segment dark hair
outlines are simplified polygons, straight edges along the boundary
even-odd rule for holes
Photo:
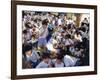
[[[84,32],[86,32],[86,28],[85,27],[81,27],[80,30]]]
[[[87,20],[86,16],[84,19]]]
[[[68,34],[66,35],[65,36],[66,40],[67,39],[71,38],[71,36],[72,35]]]
[[[68,29],[71,29],[72,24],[68,24]]]
[[[45,19],[42,21],[42,25],[47,25],[49,21],[47,20],[49,19]]]
[[[63,54],[57,54],[57,59],[62,60],[63,58]]]
[[[67,28],[64,26],[63,29],[65,32]]]
[[[50,58],[50,55],[47,53],[43,53],[42,57],[43,59]]]
[[[25,11],[22,11],[22,17],[23,19],[26,14]]]
[[[27,30],[23,30],[23,34],[26,34],[27,32]]]
[[[37,23],[38,19],[34,19],[34,22]]]
[[[31,28],[32,27],[28,25],[32,23],[28,22],[26,23],[25,24],[26,29],[27,28]]]
[[[30,44],[23,44],[22,47],[23,47],[22,50],[24,56],[26,54],[24,53],[30,50],[32,50],[32,45]]]

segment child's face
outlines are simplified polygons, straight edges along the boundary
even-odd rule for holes
[[[56,63],[59,64],[61,64],[61,60],[60,59],[56,59]]]
[[[49,62],[49,58],[45,58],[47,59],[44,59],[44,62],[48,64]]]
[[[26,52],[26,55],[31,56],[32,54],[32,50],[30,50]]]
[[[46,27],[47,29],[47,25],[43,25],[44,30]]]

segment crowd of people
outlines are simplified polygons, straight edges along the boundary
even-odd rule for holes
[[[81,21],[79,26],[76,25],[76,21],[66,15],[68,13],[57,13],[55,14],[51,12],[43,12],[27,11],[23,11],[22,14],[22,52],[23,54],[22,59],[22,65],[23,69],[32,68],[45,68],[62,67],[67,67],[84,66],[88,66],[89,64],[89,22],[87,17],[85,17],[83,21]]]

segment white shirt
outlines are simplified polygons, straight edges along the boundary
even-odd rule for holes
[[[84,20],[81,22],[88,24],[89,23],[88,20]]]
[[[40,33],[39,31],[40,37],[38,38],[46,38],[46,37],[48,34],[48,29],[46,29],[48,28],[44,29],[42,28]]]
[[[66,39],[65,43],[66,47],[68,45],[74,44],[73,40],[70,39]]]
[[[48,68],[49,66],[49,64],[48,64],[43,61],[37,65],[36,68]]]
[[[58,42],[55,40],[56,39],[51,38],[46,45],[46,46],[48,50],[56,52],[57,50],[52,46]]]
[[[62,24],[61,19],[58,19],[58,25],[61,25]]]
[[[33,49],[32,54],[31,56],[26,55],[27,57],[28,62],[29,61],[36,62],[39,58],[39,56],[36,51],[35,52]]]
[[[69,56],[70,55],[65,55],[63,61],[64,59],[64,63],[66,67],[74,66],[76,64],[77,60],[77,58]]]
[[[67,24],[74,24],[73,20],[69,19],[71,20],[67,20]]]
[[[56,59],[52,59],[52,63],[53,63],[55,67],[64,67],[64,63],[62,61],[59,65],[56,61]]]
[[[64,63],[62,62],[59,64],[55,63],[55,67],[64,67]]]

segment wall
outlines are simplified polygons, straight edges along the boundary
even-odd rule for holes
[[[11,48],[11,44],[10,46],[11,42],[10,42],[11,40],[11,21],[10,17],[11,19],[11,15],[10,6],[11,8],[10,4],[10,0],[0,0],[0,80],[10,80],[10,75],[11,59],[11,54],[10,50]],[[79,79],[80,80],[100,80],[100,62],[99,64],[100,58],[99,59],[100,53],[99,55],[100,49],[99,51],[100,44],[99,46],[100,42],[98,42],[98,75],[90,75],[86,76],[86,75],[82,76],[64,77],[54,78],[50,78],[36,79],[33,80],[77,80]],[[98,0],[49,0],[48,2],[64,3],[68,3],[81,4],[91,4],[98,5],[98,41],[100,41],[100,36],[99,38],[100,30],[99,32],[100,28],[99,25],[100,27],[99,21],[100,23],[100,16],[99,18],[100,14],[99,16],[100,12],[100,1]],[[36,1],[43,1],[47,2],[47,0],[33,0]]]

